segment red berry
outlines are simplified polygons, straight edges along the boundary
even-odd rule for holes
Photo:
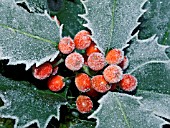
[[[77,97],[76,104],[77,110],[81,113],[87,113],[91,111],[93,107],[93,103],[91,99],[87,96],[80,95]]]
[[[88,48],[86,50],[86,55],[88,56],[92,53],[96,52],[100,52],[100,51],[97,47],[95,43],[92,42]]]
[[[122,78],[123,74],[122,70],[119,66],[115,65],[110,65],[104,69],[103,74],[104,77],[107,82],[111,83],[115,83],[119,82]]]
[[[115,91],[117,87],[117,83],[112,84],[110,85],[111,87],[110,91]]]
[[[79,91],[84,92],[86,92],[90,90],[91,86],[91,81],[90,77],[86,74],[85,73],[82,73],[78,74],[75,78],[75,84]]]
[[[124,70],[128,67],[129,63],[129,61],[127,57],[125,55],[123,61],[118,65]]]
[[[60,51],[61,52],[64,54],[68,54],[72,52],[75,48],[75,45],[73,41],[70,37],[65,37],[61,39],[59,43],[58,48]]]
[[[76,48],[81,50],[85,49],[90,46],[92,40],[90,36],[90,33],[87,31],[83,30],[79,32],[75,35],[74,40],[75,46]]]
[[[109,51],[106,56],[106,62],[109,64],[117,64],[121,63],[124,57],[124,52],[122,50],[118,49],[113,49]]]
[[[65,86],[64,77],[60,76],[61,75],[57,75],[52,77],[48,80],[48,87],[51,91],[55,91],[55,92],[59,91]]]
[[[111,87],[108,83],[104,78],[103,75],[98,75],[94,76],[91,80],[93,89],[94,89],[98,92],[103,93],[107,92]]]
[[[99,70],[103,69],[103,68],[105,65],[105,59],[102,53],[98,53],[97,52],[90,54],[90,56],[89,56],[87,61],[88,65],[91,69],[95,71],[99,71]]]
[[[86,96],[87,95],[91,97],[97,97],[99,95],[99,91],[98,93],[94,88],[93,90],[92,86],[88,92],[86,92]]]
[[[137,85],[137,79],[133,76],[129,74],[125,74],[124,73],[123,78],[119,83],[120,88],[125,91],[132,91],[136,89]]]
[[[37,79],[43,80],[44,79],[45,79],[51,75],[52,71],[52,65],[49,63],[47,62],[37,67],[34,66],[32,69],[33,76]]]
[[[82,55],[78,53],[75,52],[70,54],[66,57],[65,62],[65,64],[67,68],[73,71],[77,71],[77,70],[81,69],[84,63],[84,59]]]

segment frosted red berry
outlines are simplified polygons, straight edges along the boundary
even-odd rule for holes
[[[78,73],[80,74],[76,75],[75,80],[75,84],[79,91],[84,92],[86,92],[90,90],[91,86],[91,80],[89,76],[87,74],[83,73]]]
[[[92,41],[91,36],[90,38],[90,33],[88,31],[84,30],[83,30],[79,32],[75,35],[74,40],[75,46],[76,48],[81,50],[85,49],[90,46],[90,45]]]
[[[96,90],[97,92],[104,93],[108,91],[111,87],[106,80],[105,80],[103,75],[98,75],[94,76],[91,80],[92,84],[92,88]]]
[[[69,69],[73,71],[77,71],[81,69],[84,63],[84,59],[82,55],[78,53],[75,52],[70,54],[66,57],[65,62],[65,66]]]
[[[123,75],[122,69],[118,66],[116,65],[110,65],[104,69],[103,74],[104,77],[107,82],[112,83],[116,83],[120,81],[122,79]]]
[[[91,111],[93,107],[93,103],[91,99],[90,98],[90,97],[82,95],[79,95],[76,100],[76,104],[77,110],[81,113],[87,113]]]
[[[86,55],[88,56],[92,53],[96,52],[100,52],[100,51],[97,47],[95,43],[92,42],[88,48],[86,50]]]
[[[125,91],[132,91],[136,89],[137,85],[137,79],[133,76],[129,74],[125,74],[124,73],[123,78],[119,83],[120,88]]]
[[[34,66],[32,69],[33,76],[37,79],[41,80],[45,79],[51,75],[53,68],[52,70],[52,65],[48,62],[45,63],[37,67]]]
[[[56,92],[59,91],[65,86],[64,77],[60,76],[61,75],[57,75],[52,77],[48,80],[48,88],[52,91]]]
[[[117,64],[121,63],[124,57],[124,52],[122,50],[118,49],[113,49],[109,51],[106,56],[106,62],[109,64]]]
[[[105,58],[103,54],[102,53],[98,53],[96,52],[91,54],[89,55],[91,56],[89,56],[87,61],[88,65],[91,69],[95,71],[99,71],[99,70],[103,69],[103,68],[105,65]]]
[[[61,39],[58,45],[58,49],[59,49],[61,53],[65,54],[69,54],[70,53],[75,49],[75,45],[73,41],[70,37],[65,37]]]
[[[129,61],[127,57],[125,55],[123,61],[118,65],[124,70],[128,67],[129,63]]]

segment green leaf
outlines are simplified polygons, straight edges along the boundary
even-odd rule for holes
[[[155,114],[158,116],[163,117],[167,119],[170,119],[170,61],[166,61],[164,62],[160,62],[150,63],[144,66],[133,72],[131,73],[137,78],[138,82],[138,85],[137,96],[141,96],[144,98],[139,102],[141,102],[144,108],[150,110]]]
[[[140,20],[142,22],[140,26],[139,27],[140,31],[139,32],[139,38],[142,39],[146,39],[150,37],[155,34],[159,37],[158,41],[160,44],[169,45],[170,45],[170,10],[169,5],[170,7],[170,1],[168,0],[149,0],[145,7],[147,10],[147,11],[142,17]]]
[[[141,67],[133,72],[131,73],[137,78],[138,82],[138,89],[140,90],[151,91],[153,92],[166,94],[170,95],[170,61],[167,61],[163,62],[157,62],[144,65],[146,66]]]
[[[158,116],[161,117],[168,119],[170,119],[170,94],[169,96],[170,92],[168,95],[166,94],[157,93],[149,91],[138,91],[137,95],[140,96],[144,97],[139,101],[142,103],[142,107],[145,109],[152,111],[152,113],[153,113]]]
[[[59,109],[61,105],[66,104],[66,91],[59,93],[53,93],[49,91],[44,91],[38,90],[32,85],[26,82],[20,81],[14,81],[6,78],[2,76],[0,76],[0,96],[4,102],[4,106],[0,108],[0,117],[2,117],[16,119],[15,127],[24,127],[34,123],[38,123],[38,126],[42,128],[42,127],[46,127],[50,119],[54,116],[59,120]]]
[[[30,12],[43,13],[44,13],[45,9],[46,10],[50,11],[49,10],[57,11],[59,10],[63,7],[64,3],[63,5],[64,1],[63,3],[64,0],[14,0],[18,3],[25,3],[28,8]]]
[[[58,43],[60,38],[60,33],[59,28],[54,21],[52,21],[50,17],[46,14],[40,14],[42,15],[30,13],[16,5],[16,3],[12,0],[0,0],[0,54],[0,60],[5,59],[9,59],[9,63],[7,64],[14,65],[23,63],[26,64],[26,70],[29,69],[36,62],[37,66],[41,64],[50,59],[51,59],[51,61],[55,59],[58,54],[58,52],[55,47],[57,41]]]
[[[140,9],[146,1],[147,0],[88,0],[86,1],[82,1],[84,4],[86,8],[86,14],[81,16],[84,17],[88,22],[89,23],[84,26],[87,26],[92,32],[92,37],[95,42],[98,46],[101,51],[105,52],[107,48],[123,48],[127,46],[127,42],[132,38],[131,34],[135,27],[139,24],[137,21],[139,17],[143,14],[144,10]]]
[[[76,124],[70,126],[70,128],[95,128],[95,123],[90,121],[84,121],[86,120],[83,121],[82,119],[80,123],[76,123]]]
[[[152,111],[144,109],[139,100],[142,99],[137,97],[128,95],[126,94],[124,94],[109,92],[98,101],[100,104],[99,108],[89,117],[92,118],[96,118],[97,120],[97,124],[96,128],[109,128],[113,127],[118,128],[159,128],[162,123],[163,125],[164,121],[152,114]]]
[[[74,37],[80,30],[84,30],[85,28],[82,24],[86,22],[81,18],[77,16],[79,15],[77,14],[84,14],[85,12],[83,5],[80,1],[81,0],[74,0],[74,2],[71,2],[66,0],[64,3],[64,7],[58,12],[51,12],[55,15],[57,15],[57,17],[61,24],[64,24],[63,29],[62,36],[71,36],[73,39]]]
[[[168,47],[169,46],[164,46],[157,43],[158,38],[154,36],[146,40],[139,40],[137,36],[131,40],[131,44],[130,45],[127,49],[127,56],[129,60],[129,66],[126,72],[129,73],[130,73],[136,70],[142,66],[143,66],[149,63],[153,63],[155,62],[169,60],[169,59],[166,54],[165,51]]]

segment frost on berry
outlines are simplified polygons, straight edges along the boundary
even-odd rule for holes
[[[55,91],[55,92],[59,91],[65,86],[64,77],[60,76],[61,75],[57,75],[52,77],[48,80],[48,87],[51,91]]]
[[[90,46],[90,45],[92,41],[91,36],[90,38],[90,33],[87,31],[83,30],[79,32],[75,35],[74,40],[75,46],[76,48],[81,50],[85,49]]]
[[[33,76],[37,79],[41,80],[45,79],[51,75],[53,68],[52,70],[52,65],[48,62],[45,63],[37,67],[33,66],[32,70]]]
[[[89,56],[87,61],[88,65],[91,69],[95,71],[99,71],[99,70],[103,69],[103,68],[105,65],[105,59],[103,54],[102,53],[98,53],[96,52],[91,54],[89,55],[91,56]]]
[[[125,74],[124,73],[123,78],[119,83],[120,88],[125,91],[132,91],[136,89],[137,85],[137,79],[133,76],[129,74]]]
[[[97,92],[104,93],[108,91],[111,87],[106,80],[105,80],[103,75],[98,75],[94,76],[91,80],[92,84],[92,88],[96,90]]]
[[[128,56],[124,56],[124,57],[123,61],[118,65],[124,70],[128,67],[129,63],[129,61],[127,57]]]
[[[94,42],[92,42],[88,48],[86,50],[86,55],[88,56],[92,53],[96,52],[100,52],[100,50],[99,50]]]
[[[122,50],[118,49],[113,49],[109,51],[106,56],[106,62],[109,64],[117,64],[121,63],[124,57],[124,52]]]
[[[123,74],[122,70],[119,66],[115,65],[110,65],[104,69],[103,74],[104,77],[107,82],[111,83],[115,83],[119,82],[122,78]]]
[[[59,43],[58,48],[59,49],[61,53],[65,54],[69,54],[70,53],[75,49],[75,45],[73,41],[70,37],[65,37],[61,39]]]
[[[77,110],[81,113],[87,113],[91,111],[93,107],[93,103],[91,99],[87,96],[81,95],[80,94],[77,98],[76,103]]]
[[[73,71],[77,71],[77,70],[81,69],[84,63],[84,59],[82,55],[78,53],[75,52],[70,54],[66,57],[65,62],[65,66],[69,69]]]
[[[83,73],[79,73],[75,78],[75,84],[79,91],[84,92],[86,92],[90,90],[91,86],[91,80],[89,76],[87,74]]]

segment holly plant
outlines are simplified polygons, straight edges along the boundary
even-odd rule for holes
[[[0,127],[5,128],[106,128],[166,128],[170,127],[170,0],[0,0]]]

